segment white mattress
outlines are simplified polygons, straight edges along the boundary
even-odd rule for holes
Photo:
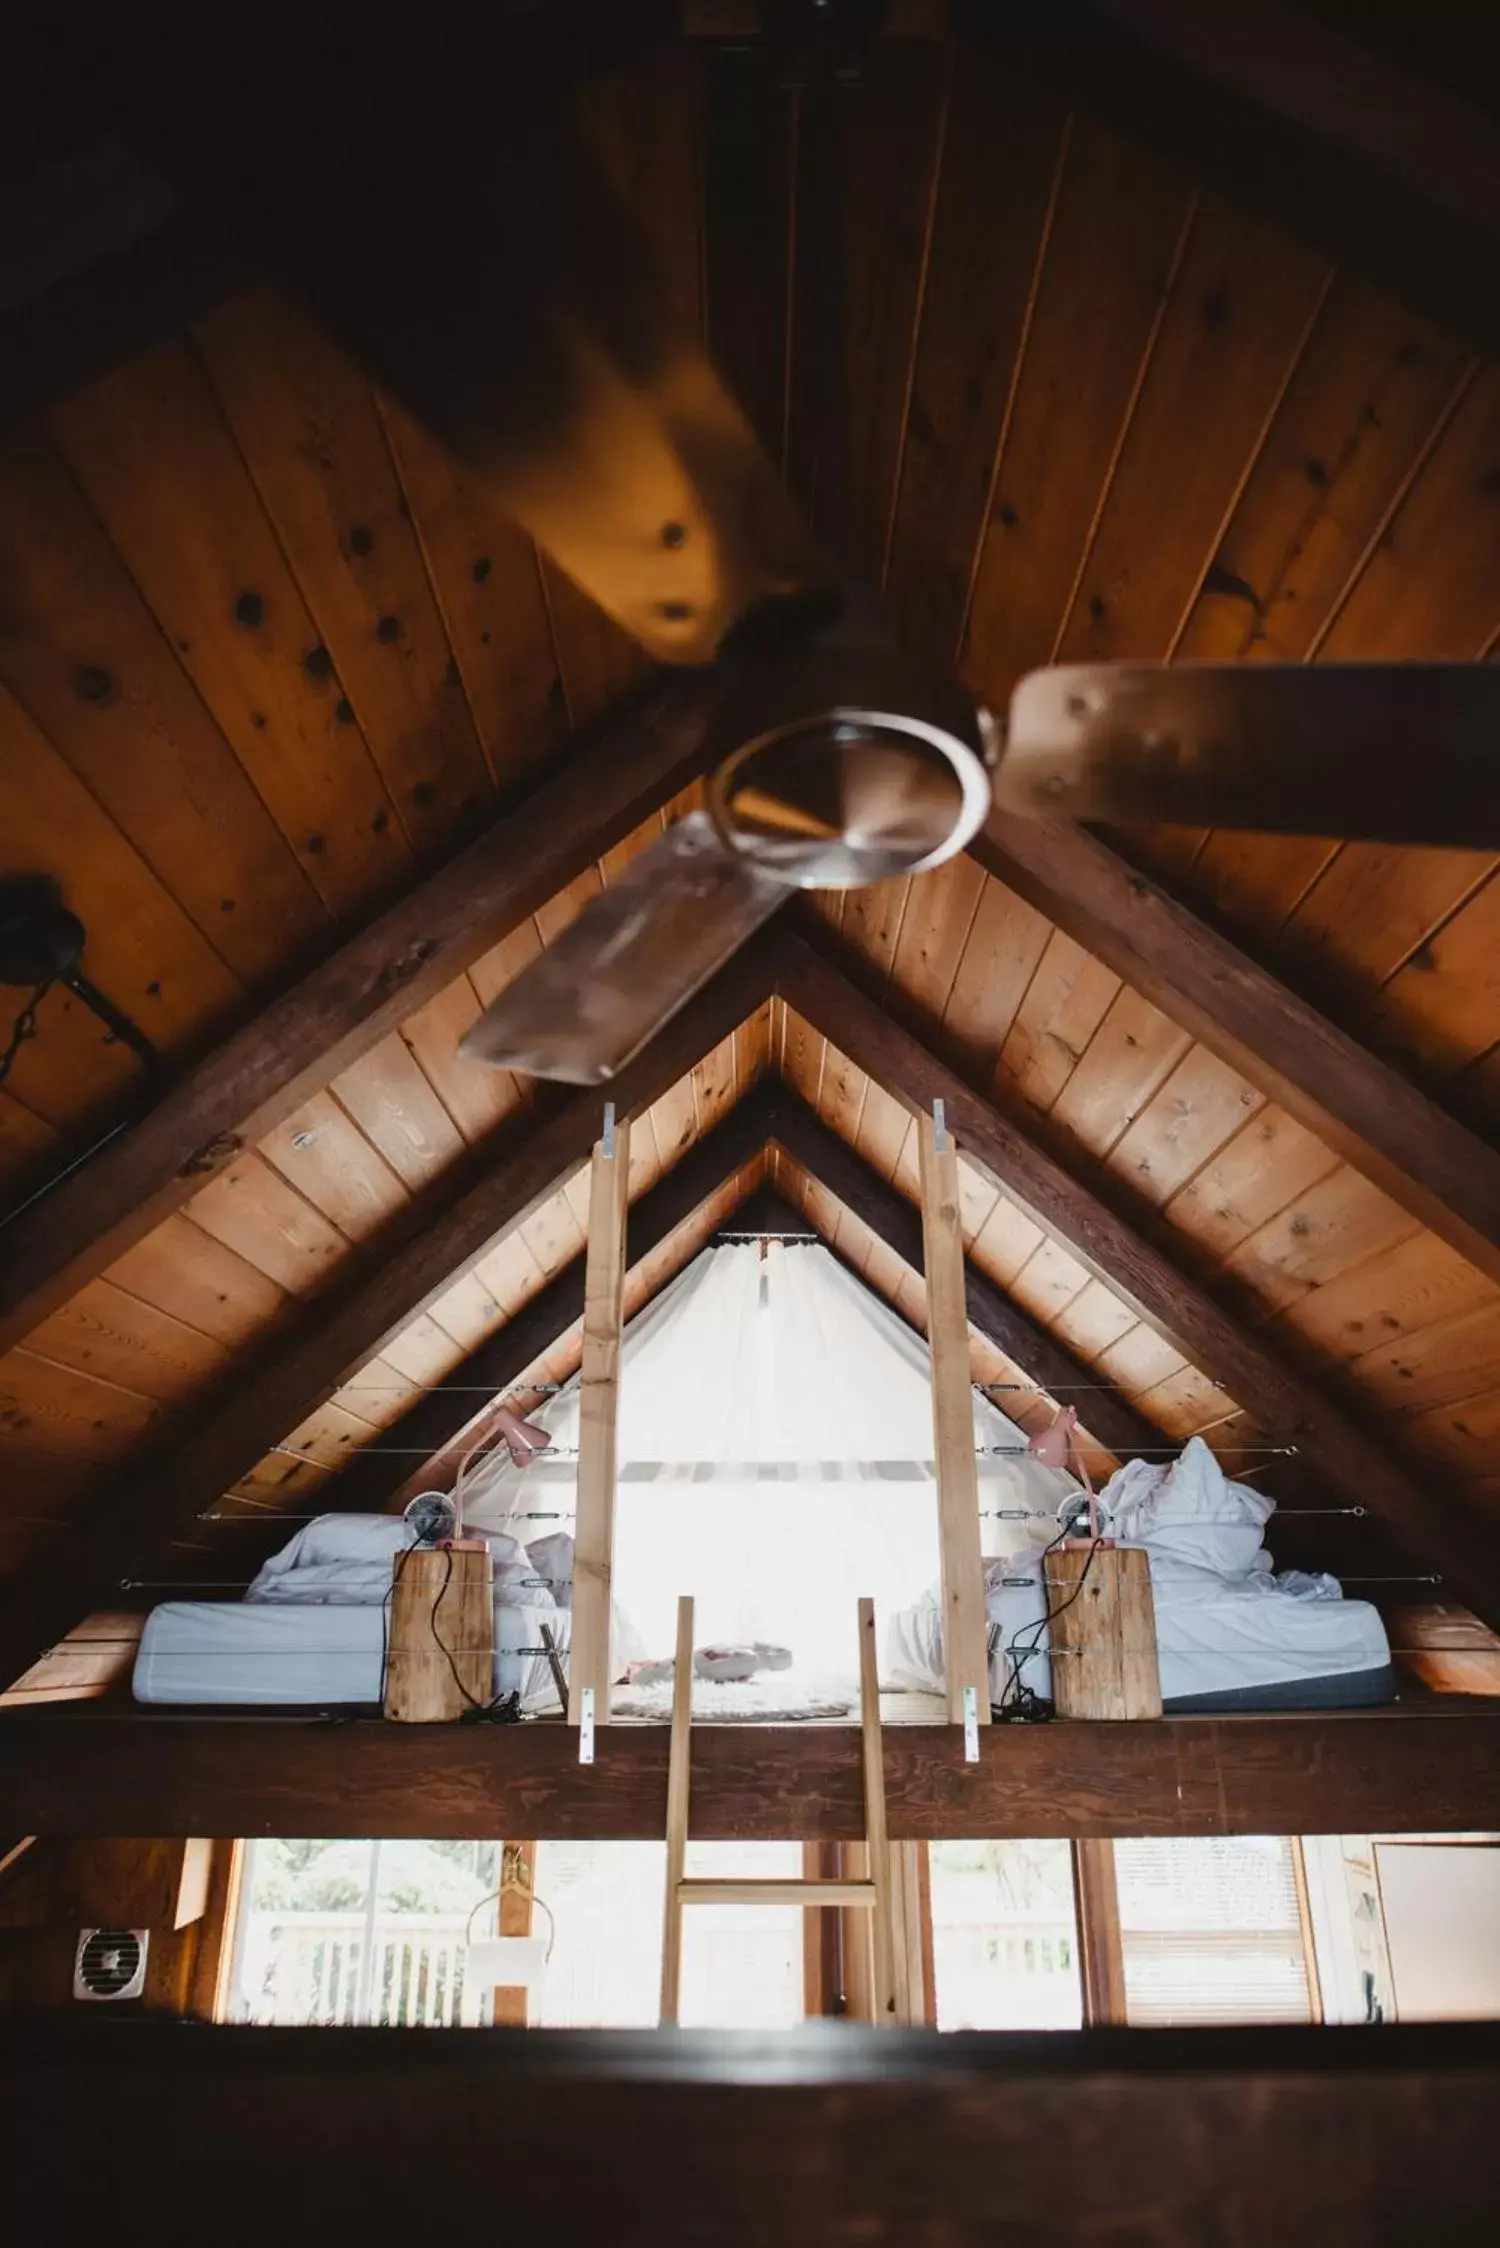
[[[1162,1698],[1167,1706],[1231,1693],[1252,1697],[1292,1685],[1378,1672],[1390,1666],[1389,1645],[1378,1610],[1363,1600],[1298,1599],[1263,1582],[1227,1583],[1202,1571],[1167,1568],[1153,1555],[1153,1584]],[[1046,1612],[1037,1562],[1017,1559],[988,1593],[987,1612],[995,1640],[990,1663],[992,1701],[1001,1703],[1011,1681],[1013,1643],[1023,1686],[1042,1699],[1052,1698],[1047,1629],[1035,1627]],[[884,1683],[897,1689],[941,1686],[944,1674],[940,1608],[930,1598],[892,1617],[885,1639]]]
[[[378,1704],[382,1697],[383,1611],[379,1605],[307,1605],[271,1602],[172,1602],[158,1606],[147,1619],[132,1678],[136,1700],[156,1704]],[[542,1648],[541,1626],[547,1623],[560,1650],[569,1646],[571,1615],[552,1607],[496,1606],[495,1692],[520,1692],[526,1713],[554,1712],[559,1705],[545,1655],[520,1651]]]

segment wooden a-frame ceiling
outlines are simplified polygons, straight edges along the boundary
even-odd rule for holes
[[[0,1236],[0,1542],[9,1676],[71,1619],[55,1603],[96,1548],[150,1576],[199,1514],[297,1504],[523,1313],[580,1254],[593,1105],[458,1061],[456,1042],[483,1003],[694,796],[693,752],[668,725],[616,715],[646,683],[634,648],[498,516],[482,489],[270,291],[236,296],[0,437],[0,872],[52,871],[89,926],[88,973],[146,1027],[168,1061],[158,1089],[68,994],[53,991],[0,1099],[0,1198],[12,1204],[123,1118],[141,1118]],[[974,1097],[1002,1135],[964,1174],[970,1269],[1126,1416],[1174,1441],[1202,1428],[1225,1448],[1295,1440],[1281,1477],[1289,1508],[1356,1505],[1366,1462],[1389,1462],[1388,1550],[1352,1517],[1308,1516],[1294,1558],[1441,1569],[1480,1603],[1500,1573],[1500,1218],[1494,862],[1484,854],[1233,836],[1019,837],[997,822],[976,851],[929,876],[813,903],[788,958],[710,996],[633,1084],[635,1207],[745,1102],[792,1087],[810,1117],[904,1205],[916,1191],[911,1117],[940,1079]],[[1500,371],[1454,335],[981,46],[886,41],[826,144],[754,54],[675,49],[585,95],[588,130],[722,364],[826,534],[885,590],[900,632],[999,702],[1022,670],[1056,656],[1482,657],[1500,633]],[[866,1278],[920,1319],[911,1266],[812,1164],[769,1134],[665,1233],[632,1284],[656,1287],[767,1169]],[[809,294],[819,180],[839,178],[841,359],[832,376]]]

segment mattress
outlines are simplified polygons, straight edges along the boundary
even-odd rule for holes
[[[183,1602],[162,1603],[147,1618],[133,1674],[134,1696],[140,1703],[210,1705],[379,1705],[382,1695],[385,1616],[380,1605],[323,1605]],[[559,1704],[544,1652],[540,1626],[547,1624],[560,1650],[568,1647],[571,1615],[554,1607],[496,1606],[495,1692],[519,1692],[528,1715],[557,1710]]]
[[[1367,1602],[1336,1599],[1300,1599],[1266,1585],[1207,1580],[1199,1570],[1184,1573],[1197,1581],[1186,1585],[1152,1560],[1162,1704],[1171,1712],[1369,1706],[1391,1699],[1395,1688],[1388,1643],[1379,1612]],[[990,1692],[996,1706],[1015,1693],[1013,1677],[1044,1701],[1053,1693],[1044,1606],[1036,1567],[1020,1563],[988,1592],[987,1609],[991,1630]],[[928,1599],[893,1616],[886,1635],[884,1681],[894,1687],[930,1687],[943,1681],[941,1613]]]

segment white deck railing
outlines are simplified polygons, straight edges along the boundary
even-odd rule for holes
[[[373,1919],[360,1912],[310,1914],[262,1911],[247,1915],[239,1975],[240,2018],[262,2025],[478,2026],[490,2018],[490,1991],[464,1989],[464,1916],[408,1914]]]

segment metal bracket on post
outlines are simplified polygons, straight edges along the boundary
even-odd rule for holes
[[[945,1116],[945,1101],[940,1098],[934,1098],[933,1105],[934,1144],[937,1151],[943,1152],[949,1144]]]
[[[614,1102],[605,1102],[602,1141],[602,1150],[606,1160],[613,1160],[615,1154],[616,1136],[616,1108]]]
[[[592,1766],[595,1760],[595,1690],[591,1685],[581,1688],[580,1704],[579,1759],[581,1765]]]
[[[963,1691],[964,1757],[966,1763],[978,1763],[980,1758],[978,1708],[978,1691],[973,1685],[965,1685]]]

